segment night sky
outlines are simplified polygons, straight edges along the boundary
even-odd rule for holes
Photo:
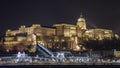
[[[2,36],[4,35],[6,30],[10,28],[11,29],[19,29],[17,28],[21,26],[20,25],[32,26],[30,25],[35,24],[40,24],[44,26],[51,26],[56,23],[60,23],[63,22],[71,24],[76,24],[76,22],[79,17],[81,13],[81,11],[86,20],[89,29],[90,28],[102,28],[109,29],[113,30],[114,33],[118,33],[120,36],[120,4],[119,0],[0,0],[0,36]]]

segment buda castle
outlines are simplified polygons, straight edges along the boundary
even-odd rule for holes
[[[77,51],[81,49],[80,46],[83,46],[78,42],[85,40],[85,41],[94,40],[106,40],[104,39],[110,40],[114,38],[118,38],[120,37],[116,34],[111,31],[113,30],[104,29],[100,28],[92,29],[87,29],[86,21],[84,17],[81,15],[78,19],[76,23],[76,25],[63,23],[58,24],[54,24],[52,25],[54,26],[50,27],[41,26],[41,24],[33,24],[32,26],[28,27],[24,26],[26,25],[22,25],[18,28],[20,29],[15,30],[9,29],[6,31],[6,36],[2,39],[4,39],[3,45],[9,48],[6,50],[9,51],[11,50],[9,49],[17,45],[22,45],[27,46],[31,45],[32,46],[36,45],[37,41],[38,42],[42,44],[44,44],[44,46],[51,49],[68,50],[72,50]],[[86,49],[84,46],[83,49]],[[31,50],[32,52],[32,49]]]

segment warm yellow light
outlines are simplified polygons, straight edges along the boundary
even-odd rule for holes
[[[71,41],[74,41],[74,38],[72,36]]]
[[[118,39],[119,39],[119,35],[117,34],[115,34],[115,38]]]
[[[62,43],[63,42],[66,40],[62,39]]]
[[[83,46],[83,50],[86,50],[85,46],[84,48]]]
[[[74,50],[76,51],[80,51],[80,47],[77,45]]]

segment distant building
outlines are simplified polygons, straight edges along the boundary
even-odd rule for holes
[[[6,32],[6,36],[4,38],[4,43],[3,45],[12,47],[19,44],[26,45],[33,45],[33,47],[36,41],[37,41],[45,45],[45,47],[51,48],[53,49],[70,50],[74,50],[79,51],[81,49],[78,43],[78,41],[83,40],[102,40],[107,39],[111,40],[115,35],[118,39],[119,37],[118,35],[113,33],[112,30],[102,29],[101,28],[97,29],[87,29],[86,24],[86,22],[82,15],[81,14],[80,18],[78,18],[76,25],[68,24],[60,23],[62,24],[53,24],[53,26],[51,27],[44,27],[39,24],[34,24],[30,27],[26,27],[25,25],[20,26],[18,30],[14,30],[8,29]],[[35,35],[36,37],[33,36]]]
[[[85,31],[85,35],[84,33],[86,39],[99,40],[110,39],[111,40],[114,36],[113,32],[111,31],[113,30],[101,29],[87,29],[89,30]]]

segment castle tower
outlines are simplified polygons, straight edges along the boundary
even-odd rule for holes
[[[79,28],[82,29],[86,30],[86,23],[85,19],[84,19],[82,14],[81,14],[77,21],[77,23],[76,23]]]

